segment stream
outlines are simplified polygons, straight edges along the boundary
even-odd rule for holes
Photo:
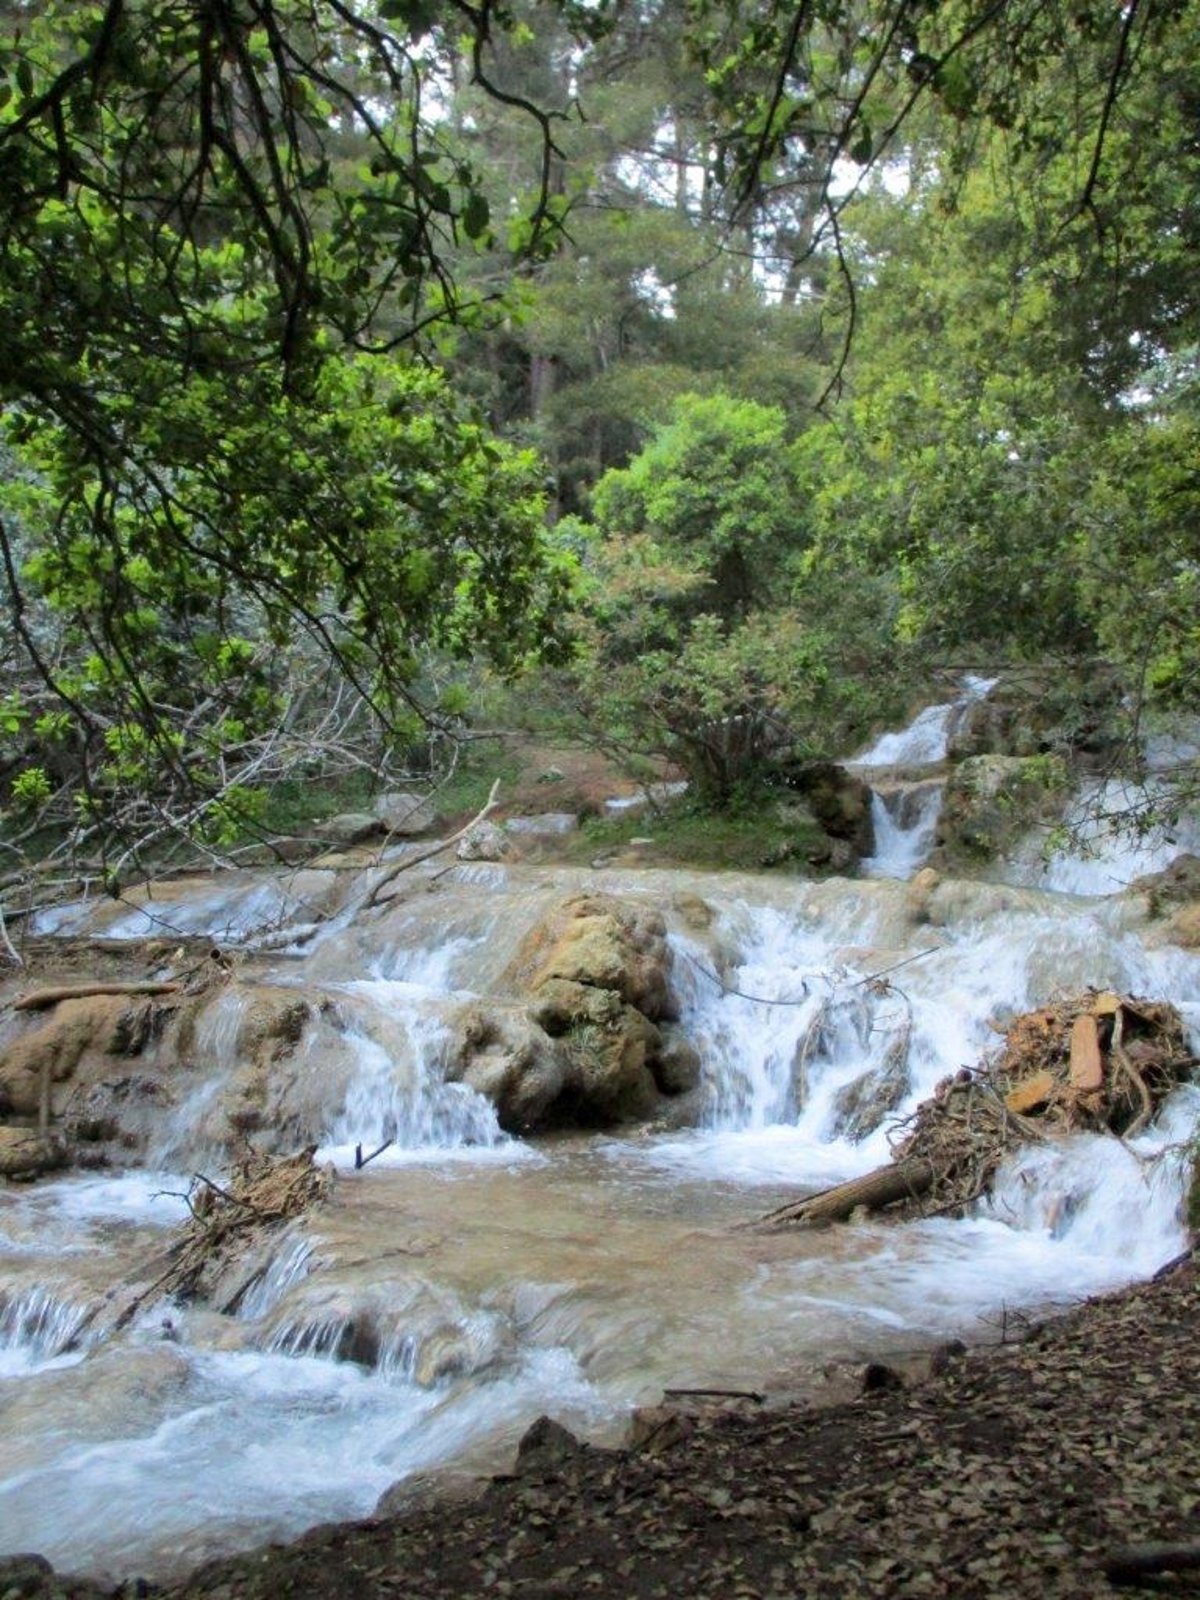
[[[317,1019],[299,1044],[289,1094],[340,1173],[331,1204],[278,1236],[235,1316],[158,1301],[117,1333],[118,1285],[137,1272],[183,1215],[190,1174],[214,1169],[212,1109],[237,1066],[240,990],[206,1012],[196,1071],[159,1127],[148,1168],[75,1175],[0,1192],[0,1547],[43,1552],[59,1568],[108,1576],[170,1576],[209,1556],[368,1513],[389,1486],[437,1470],[503,1470],[523,1429],[544,1411],[593,1441],[618,1443],[634,1406],[657,1403],[665,1387],[763,1389],[775,1396],[810,1393],[823,1362],[922,1348],[951,1336],[988,1340],[1017,1308],[1060,1304],[1148,1275],[1184,1248],[1182,1142],[1200,1117],[1200,1089],[1185,1087],[1132,1145],[1091,1137],[1025,1150],[975,1217],[892,1226],[872,1221],[821,1234],[733,1232],[783,1200],[870,1169],[888,1157],[886,1127],[854,1143],[839,1116],[839,1091],[880,1067],[901,1034],[908,1040],[903,1116],[948,1073],[976,1061],[1015,1012],[1090,985],[1172,1000],[1200,1034],[1200,956],[1154,940],[1131,898],[949,880],[917,907],[901,869],[918,851],[909,839],[867,878],[812,883],[766,876],[485,865],[419,868],[384,914],[363,916],[352,888],[313,940],[260,958],[259,982],[337,1001],[339,1029]],[[695,1125],[522,1141],[503,1134],[487,1101],[444,1076],[451,1010],[492,993],[524,934],[567,895],[592,887],[659,909],[667,920],[680,1031],[700,1053],[702,1077]],[[174,929],[249,940],[283,924],[307,925],[321,874],[310,872],[187,889],[105,926],[110,938]],[[353,1149],[392,1141],[380,1158],[356,1172]]]

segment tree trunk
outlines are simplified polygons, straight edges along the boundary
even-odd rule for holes
[[[794,1224],[817,1226],[846,1220],[861,1206],[873,1212],[904,1199],[917,1197],[933,1186],[934,1170],[931,1164],[921,1159],[891,1164],[797,1202],[792,1202],[762,1218],[758,1225],[773,1227]]]

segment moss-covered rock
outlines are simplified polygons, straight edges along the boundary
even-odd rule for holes
[[[1035,670],[1006,674],[987,695],[968,702],[949,741],[948,758],[957,762],[987,754],[1027,757],[1053,753],[1083,768],[1110,759],[1121,750],[1126,736],[1119,713],[1125,689],[1113,669],[1093,666],[1078,672]]]
[[[962,760],[949,777],[937,829],[934,863],[940,870],[971,871],[1001,856],[1032,827],[1058,818],[1070,784],[1067,763],[1056,755],[1021,756],[981,755]]]

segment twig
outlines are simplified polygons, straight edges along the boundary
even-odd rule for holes
[[[1141,1579],[1164,1572],[1200,1570],[1200,1543],[1175,1544],[1148,1543],[1117,1548],[1105,1559],[1104,1573],[1110,1582],[1120,1585],[1137,1585]]]
[[[367,910],[379,904],[381,891],[401,873],[418,865],[440,853],[460,840],[497,808],[500,779],[494,782],[486,804],[471,820],[455,833],[412,856],[402,858],[389,869],[376,883],[365,903]]]
[[[367,1155],[363,1156],[363,1148],[361,1144],[356,1144],[355,1151],[355,1170],[360,1170],[389,1148],[395,1143],[395,1139],[389,1139]]]
[[[756,1391],[716,1388],[668,1388],[663,1390],[664,1398],[668,1399],[691,1398],[715,1398],[744,1399],[760,1405],[765,1403],[766,1395]]]
[[[935,952],[942,947],[928,947],[894,964],[855,981],[850,987],[858,987],[879,980],[887,975]]]
[[[12,944],[6,925],[3,906],[0,904],[0,947],[9,959],[12,965],[19,967],[24,965],[23,959]]]

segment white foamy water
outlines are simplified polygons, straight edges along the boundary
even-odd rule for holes
[[[1195,812],[1139,830],[1133,825],[1137,817],[1170,808],[1170,793],[1157,778],[1140,785],[1130,780],[1118,779],[1086,784],[1067,809],[1061,824],[1068,837],[1047,857],[1044,852],[1045,834],[1034,834],[1022,844],[1004,872],[1006,880],[1063,893],[1092,896],[1118,894],[1139,877],[1164,870],[1181,853],[1200,853],[1200,817]]]
[[[364,1020],[346,1036],[355,1064],[342,1109],[332,1123],[317,1159],[354,1167],[358,1153],[394,1163],[438,1153],[491,1147],[508,1143],[491,1103],[464,1084],[444,1081],[450,1036],[442,1016],[423,1009],[430,992],[440,990],[452,963],[461,952],[461,941],[454,941],[442,951],[433,953],[424,964],[409,963],[425,981],[372,980],[346,985],[346,991],[365,1003]]]
[[[865,875],[877,877],[907,878],[925,862],[934,844],[945,785],[931,782],[917,785],[909,783],[882,790],[872,788],[872,825],[876,849],[860,866]],[[951,737],[961,725],[973,703],[986,697],[997,681],[967,674],[962,680],[962,694],[952,702],[923,709],[906,728],[885,734],[847,765],[870,781],[873,773],[894,767],[909,772],[945,761]]]
[[[946,759],[950,738],[971,702],[986,697],[997,680],[966,674],[962,681],[962,694],[951,702],[924,708],[905,729],[885,733],[854,759],[852,765],[858,768],[909,767],[933,764]]]
[[[1131,1148],[1096,1138],[1027,1150],[1002,1173],[990,1205],[974,1218],[897,1227],[877,1222],[810,1236],[757,1236],[752,1251],[730,1226],[887,1159],[887,1119],[851,1126],[853,1108],[881,1096],[903,1117],[944,1077],[998,1043],[993,1024],[1049,997],[1094,985],[1176,1000],[1194,1030],[1200,1021],[1200,955],[1144,945],[1119,902],[1075,900],[1000,886],[943,885],[936,925],[913,926],[899,883],[761,884],[664,877],[644,891],[669,909],[673,894],[703,892],[716,914],[706,938],[673,934],[680,1031],[702,1057],[699,1127],[528,1144],[503,1137],[487,1102],[445,1079],[449,1015],[472,992],[486,996],[545,898],[541,879],[516,872],[450,896],[326,942],[313,960],[332,1005],[288,1062],[324,1110],[322,1155],[344,1168],[330,1204],[261,1251],[231,1316],[148,1301],[131,1328],[105,1335],[106,1284],[153,1281],[165,1222],[180,1215],[186,1179],[148,1173],[72,1178],[0,1194],[0,1290],[12,1311],[0,1364],[0,1525],[4,1549],[38,1549],[69,1569],[157,1572],[332,1518],[365,1514],[393,1481],[446,1462],[503,1467],[521,1430],[542,1411],[611,1440],[628,1406],[654,1399],[664,1386],[770,1387],[781,1369],[849,1352],[872,1354],[954,1333],[977,1336],[1023,1305],[1066,1301],[1150,1273],[1182,1248],[1182,1163],[1168,1149],[1186,1139],[1200,1112],[1200,1094],[1187,1089]],[[242,1001],[215,1006],[199,1034],[215,1082],[238,1065]],[[390,1139],[389,1152],[358,1173],[352,1155]],[[339,1065],[321,1099],[322,1051],[337,1044]],[[176,1119],[205,1117],[212,1105],[181,1097]]]
[[[871,815],[875,847],[872,856],[861,861],[861,871],[868,876],[906,879],[925,863],[933,847],[944,794],[944,785],[928,784],[912,795],[900,790],[885,796],[878,791],[872,791]]]
[[[563,1414],[584,1428],[597,1411],[596,1398],[567,1354],[535,1351],[492,1384],[428,1389],[393,1381],[348,1362],[256,1352],[182,1352],[154,1409],[135,1407],[102,1438],[49,1441],[38,1459],[0,1483],[0,1524],[7,1549],[38,1549],[58,1565],[76,1566],[83,1551],[92,1570],[123,1571],[149,1560],[159,1570],[176,1570],[220,1546],[212,1531],[290,1535],[317,1521],[368,1515],[382,1491],[398,1480],[473,1448],[486,1458],[510,1451],[521,1422],[548,1392],[557,1395]],[[79,1374],[51,1374],[63,1383]]]

